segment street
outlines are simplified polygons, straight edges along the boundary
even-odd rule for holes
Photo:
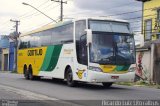
[[[158,89],[150,88],[138,87],[126,86],[118,85],[114,85],[110,88],[106,89],[100,84],[79,84],[78,86],[74,87],[68,87],[64,81],[47,79],[35,80],[36,81],[25,80],[23,76],[23,75],[11,73],[0,73],[0,88],[4,90],[4,87],[11,87],[5,89],[11,89],[11,91],[19,92],[19,94],[15,94],[12,96],[17,98],[2,98],[5,99],[17,99],[18,101],[19,97],[16,95],[22,95],[23,97],[19,99],[28,100],[53,100],[57,101],[61,100],[74,103],[80,105],[98,105],[93,102],[90,102],[90,100],[139,100],[160,100],[160,90]],[[0,98],[5,97],[6,94],[4,94],[0,92]],[[101,102],[96,102],[99,103]]]

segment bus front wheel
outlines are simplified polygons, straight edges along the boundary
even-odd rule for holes
[[[68,68],[67,71],[66,75],[67,85],[71,87],[75,86],[75,81],[73,79],[73,74],[71,68]]]
[[[110,88],[108,87],[112,86],[113,83],[111,82],[104,82],[102,83],[105,88]]]

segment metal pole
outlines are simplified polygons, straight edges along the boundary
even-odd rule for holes
[[[60,21],[63,21],[63,0],[61,0],[61,10]]]
[[[10,19],[12,20],[9,21],[14,22],[15,22],[16,26],[15,24],[16,31],[15,35],[13,36],[15,36],[14,39],[15,40],[14,43],[14,68],[13,66],[15,72],[16,71],[17,73],[17,48],[18,42],[17,38],[19,37],[18,26],[18,25],[20,21]]]
[[[63,21],[63,3],[67,4],[67,1],[63,2],[63,0],[57,0],[59,1],[54,0],[50,0],[52,1],[60,3],[61,7],[60,8],[60,21]]]

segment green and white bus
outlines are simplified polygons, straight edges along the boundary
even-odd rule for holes
[[[70,21],[58,23],[58,24],[45,27],[39,29],[28,33],[20,35],[18,55],[18,63],[17,61],[18,68],[18,72],[24,75],[26,79],[33,79],[37,77],[49,77],[61,79],[65,79],[69,86],[74,86],[76,82],[85,82],[102,83],[105,87],[109,87],[115,82],[129,82],[134,80],[135,74],[135,44],[132,32],[129,23],[125,21],[119,20],[106,19],[98,18],[80,18],[82,19],[77,19]]]

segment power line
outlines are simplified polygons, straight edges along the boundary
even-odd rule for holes
[[[28,15],[22,17],[18,17],[21,19],[25,19],[23,18],[28,17],[38,13],[39,14],[37,11],[35,12],[34,12]],[[43,9],[47,8],[53,4],[50,4],[42,8]],[[39,8],[38,7],[38,9],[39,9]]]
[[[39,8],[49,2],[49,0],[48,0],[44,2],[37,7],[38,8]],[[19,18],[24,16],[32,12],[34,10],[30,10],[32,11],[27,12],[24,14],[20,16],[19,17]]]
[[[152,15],[148,15],[141,17],[143,16],[131,18],[125,19],[123,20],[133,20],[145,17],[154,16],[158,14],[150,14]]]
[[[125,12],[126,13],[114,14],[115,17],[117,15],[131,14],[131,13],[136,13],[136,12],[139,12],[143,10],[136,10],[137,11]],[[132,19],[138,19],[143,17],[128,18],[128,20],[132,20]],[[133,3],[128,3],[123,5],[120,5],[116,7],[120,7],[125,5],[128,5]],[[32,14],[31,15],[23,18],[27,18],[36,14]],[[154,9],[154,8],[149,8],[144,10],[145,12],[146,10]],[[113,8],[113,7],[112,8],[108,8],[108,10]],[[133,21],[133,22],[138,22],[138,21]],[[46,1],[46,3],[50,0]],[[147,16],[144,16],[144,17],[147,17]],[[132,22],[129,22],[132,23]],[[76,13],[76,14],[78,14]],[[43,4],[43,3],[42,3]],[[110,15],[111,16],[111,15]],[[113,16],[113,15],[112,15]],[[148,15],[149,16],[149,15]],[[151,15],[150,16],[151,16]],[[153,15],[152,15],[153,16]]]
[[[39,13],[36,15],[34,14],[21,18],[21,20],[28,18],[34,15],[35,16],[40,15],[40,13]],[[56,5],[56,6],[51,9],[53,9],[59,6],[60,5]],[[3,26],[4,28],[3,29],[7,26]],[[6,22],[9,23],[9,21]],[[52,4],[53,4],[53,3],[52,2]],[[50,11],[51,11],[51,10],[50,9]],[[4,24],[3,23],[3,25],[4,25]]]
[[[23,20],[30,17],[35,16],[41,15],[41,13],[36,13],[38,12],[31,14],[25,17],[21,18],[21,20]],[[51,9],[53,9],[59,6],[60,5],[57,5],[53,8]],[[50,9],[49,11],[51,11]],[[47,11],[47,10],[46,9],[46,11]]]
[[[106,8],[106,10],[115,9],[115,8],[119,8],[119,7],[127,6],[132,4],[133,5],[133,3],[135,3],[135,2],[130,2],[130,3],[127,3],[122,5],[118,5],[114,7]],[[65,16],[77,15],[77,14],[90,13],[90,11],[87,12],[78,12],[78,13],[73,13],[73,14],[66,14]],[[137,2],[136,3],[137,3]]]

